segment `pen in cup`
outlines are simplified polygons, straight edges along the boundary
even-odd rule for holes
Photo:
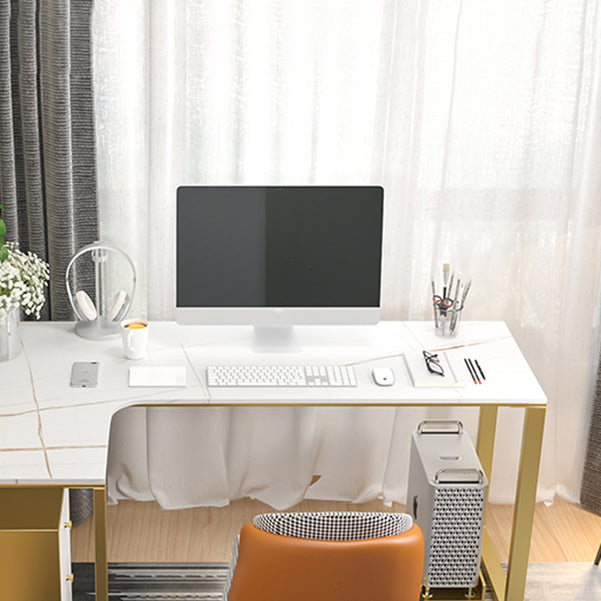
[[[433,299],[436,295],[435,282],[433,276],[432,278],[432,293]],[[436,307],[434,307],[434,309],[435,327],[438,328],[438,317]]]
[[[435,275],[436,271],[431,275],[431,287],[434,316],[435,331],[436,335],[443,337],[452,337],[456,335],[459,322],[461,318],[461,314],[471,283],[471,278],[468,282],[464,282],[457,271],[451,272],[451,268],[450,263],[442,263],[442,283],[438,289]]]
[[[450,271],[450,264],[448,263],[444,263],[443,266],[443,292],[442,297],[445,298],[447,297],[447,286],[449,281]]]
[[[455,294],[453,295],[451,290],[451,296],[454,302],[454,305],[456,305],[459,298],[459,292],[461,284],[461,280],[459,276],[458,276],[456,281]]]
[[[455,329],[457,321],[459,317],[459,313],[463,310],[467,296],[471,286],[472,281],[470,278],[467,283],[464,285],[463,290],[461,295],[461,299],[453,316],[453,322],[451,328]],[[458,284],[456,291],[456,297],[455,303],[457,303],[459,298],[459,286]],[[459,284],[459,278],[457,283]]]
[[[463,308],[467,295],[471,286],[472,280],[470,279],[465,286],[465,287],[462,294],[461,303],[460,307]]]

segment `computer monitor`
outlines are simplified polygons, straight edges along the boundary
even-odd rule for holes
[[[177,189],[176,268],[176,321],[181,324],[252,325],[261,337],[268,332],[287,338],[293,325],[354,324],[373,324],[378,322],[380,305],[383,189],[377,186],[183,186]]]

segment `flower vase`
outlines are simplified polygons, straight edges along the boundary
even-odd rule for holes
[[[21,350],[20,333],[20,309],[18,306],[6,311],[0,312],[0,361],[8,361],[18,356]]]

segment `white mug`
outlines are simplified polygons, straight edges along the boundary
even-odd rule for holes
[[[142,319],[128,319],[121,322],[122,336],[123,345],[125,356],[129,359],[136,360],[144,358],[147,353],[149,330],[149,322]]]

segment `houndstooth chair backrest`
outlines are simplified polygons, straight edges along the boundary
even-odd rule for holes
[[[252,522],[255,527],[266,532],[305,539],[336,541],[345,541],[362,540],[396,535],[408,531],[413,525],[412,517],[408,514],[400,513],[370,512],[299,512],[295,513],[271,513],[261,514],[255,517]]]

